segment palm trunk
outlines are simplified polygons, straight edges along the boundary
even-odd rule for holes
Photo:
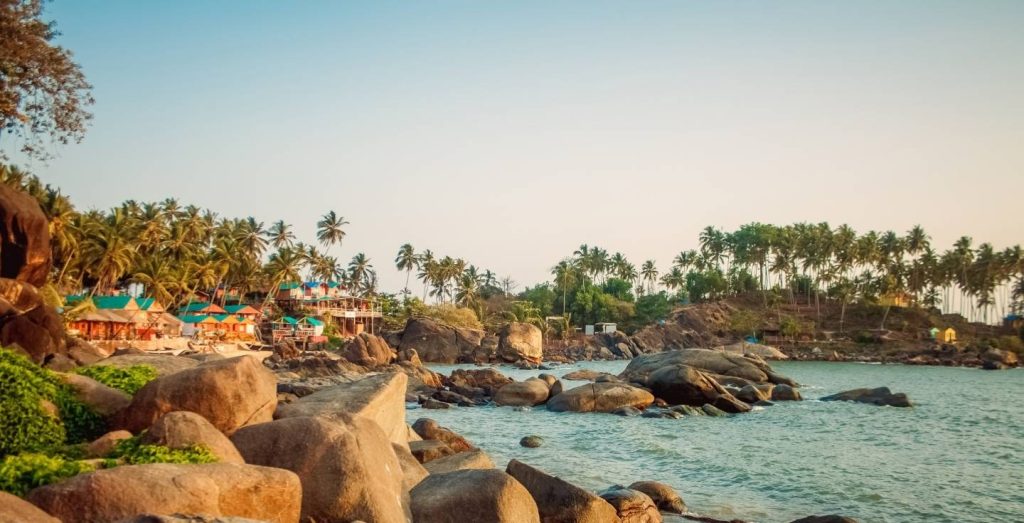
[[[885,323],[887,319],[887,317],[891,308],[891,305],[887,305],[884,312],[880,327],[880,331],[885,329]]]

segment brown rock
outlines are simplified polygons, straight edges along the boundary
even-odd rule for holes
[[[294,417],[242,428],[232,436],[232,441],[248,463],[286,469],[297,473],[302,485],[302,518],[317,521],[344,521],[405,522],[407,514],[403,501],[405,494],[401,464],[385,434],[378,426],[367,418],[341,415],[337,420],[318,417]]]
[[[545,473],[537,469],[516,460],[510,460],[506,472],[524,486],[536,503],[542,520],[546,522],[619,522],[614,507],[600,497],[563,480]]]
[[[541,404],[547,401],[549,394],[549,386],[545,381],[537,378],[531,378],[521,382],[514,382],[501,387],[494,396],[494,402],[500,406],[533,406]]]
[[[493,368],[485,368],[483,369],[457,369],[452,372],[450,377],[445,382],[454,389],[482,389],[487,396],[494,396],[498,389],[514,381]]]
[[[436,421],[428,418],[420,418],[412,426],[413,430],[424,440],[435,440],[443,442],[456,452],[463,452],[477,449],[471,443],[462,436],[455,432],[445,427],[440,426]]]
[[[67,337],[66,342],[68,356],[79,365],[90,365],[104,359],[107,355],[104,351],[82,339],[73,337]]]
[[[503,327],[499,334],[497,353],[498,357],[507,362],[515,362],[523,360],[533,363],[540,363],[543,358],[543,337],[539,328],[531,324],[514,322]]]
[[[66,353],[66,346],[63,322],[54,309],[46,305],[35,287],[28,283],[0,277],[0,345],[7,347],[19,346],[35,363],[42,364],[49,356]]]
[[[174,411],[188,411],[197,413],[222,432],[229,435],[242,426],[270,421],[277,403],[276,377],[254,357],[242,356],[209,363],[155,379],[138,391],[129,407],[120,412],[117,426],[133,432],[138,432],[147,428],[166,413]]]
[[[219,462],[228,463],[244,464],[245,462],[232,442],[204,418],[195,412],[175,411],[166,414],[160,418],[141,437],[142,443],[161,445],[174,449],[183,449],[192,446],[201,446],[207,448],[216,457]]]
[[[54,518],[30,503],[18,497],[6,492],[0,491],[0,523],[61,523],[58,519]]]
[[[362,333],[352,339],[341,349],[340,354],[351,362],[362,366],[373,367],[387,365],[396,359],[396,355],[384,339],[378,336],[367,333]]]
[[[130,405],[132,401],[131,396],[119,390],[107,386],[91,378],[76,374],[59,374],[60,378],[74,389],[76,399],[88,406],[93,412],[105,418],[113,415]]]
[[[436,440],[422,440],[418,441],[409,442],[409,448],[411,453],[422,465],[438,459],[455,454],[455,451],[442,441]]]
[[[642,492],[630,489],[620,488],[614,488],[601,493],[601,497],[614,507],[622,523],[662,523],[661,515],[652,499]]]
[[[648,391],[628,385],[619,383],[595,383],[581,386],[565,391],[550,399],[547,403],[547,409],[558,412],[568,411],[577,412],[611,412],[623,407],[645,408],[654,401],[654,396]]]
[[[803,398],[799,391],[795,388],[784,384],[779,384],[772,390],[771,401],[801,401]]]
[[[411,452],[407,446],[392,443],[392,447],[397,457],[403,473],[403,488],[407,491],[411,489],[430,473],[417,459]]]
[[[413,521],[435,523],[539,523],[540,519],[537,506],[527,490],[512,477],[498,470],[462,470],[453,472],[428,476],[411,491]]]
[[[387,434],[390,441],[401,444],[406,444],[405,396],[408,379],[404,373],[387,373],[369,376],[349,383],[344,383],[325,388],[289,404],[280,406],[273,417],[280,419],[299,417],[323,416],[330,418],[347,415],[364,417],[374,422]]]
[[[479,347],[484,337],[484,331],[478,330],[451,327],[426,318],[411,318],[407,323],[402,335],[400,344],[401,350],[414,349],[424,362],[443,363],[451,364],[471,359],[473,352]]]
[[[670,486],[663,483],[651,481],[640,481],[629,485],[629,489],[643,493],[650,497],[660,511],[681,514],[687,511],[686,505],[679,494]]]
[[[91,523],[120,520],[147,513],[170,514],[204,514],[212,516],[235,516],[283,523],[298,522],[303,494],[299,479],[294,473],[280,469],[236,464],[216,463],[199,465],[157,464],[122,466],[79,475],[58,483],[38,488],[28,493],[27,500],[66,523]]]
[[[25,282],[36,287],[40,287],[46,284],[51,267],[51,252],[49,226],[49,221],[36,199],[24,192],[3,183],[0,187],[0,278],[7,278]]]
[[[106,433],[89,444],[86,451],[86,455],[91,458],[101,458],[106,456],[116,448],[121,441],[134,437],[129,431],[119,430]]]
[[[489,456],[484,452],[480,450],[471,450],[457,453],[428,461],[423,465],[430,474],[440,474],[459,470],[478,469],[494,469],[495,465]]]

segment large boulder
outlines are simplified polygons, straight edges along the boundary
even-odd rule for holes
[[[550,399],[547,403],[547,408],[552,411],[561,412],[565,411],[580,412],[612,412],[623,407],[632,407],[642,409],[653,403],[654,397],[651,393],[643,389],[620,383],[596,383],[585,385],[564,391]]]
[[[342,415],[339,420],[316,417],[294,417],[242,428],[232,436],[232,441],[248,463],[290,470],[297,474],[302,484],[302,518],[317,521],[343,521],[406,522],[407,514],[404,501],[403,470],[388,438],[376,424],[367,418]]]
[[[18,497],[6,492],[0,491],[0,523],[61,523],[59,519],[54,518],[34,505]]]
[[[531,324],[514,322],[502,328],[499,334],[497,356],[503,360],[509,362],[516,362],[522,360],[534,363],[540,363],[543,358],[543,335],[539,328]]]
[[[494,402],[500,406],[533,406],[542,404],[548,400],[549,393],[550,389],[548,384],[543,380],[538,378],[531,378],[521,382],[514,382],[501,387],[494,396]]]
[[[614,507],[600,497],[592,493],[516,460],[510,460],[506,472],[524,486],[536,503],[543,522],[592,522],[599,523],[619,521]]]
[[[710,376],[691,366],[676,364],[664,366],[648,374],[645,381],[639,382],[651,389],[655,396],[664,400],[670,404],[682,404],[696,406],[714,402],[719,396],[729,393]]]
[[[327,387],[291,403],[280,406],[273,417],[280,419],[299,417],[322,416],[330,418],[349,415],[364,417],[375,422],[383,430],[391,442],[405,444],[407,440],[407,429],[405,419],[405,396],[408,379],[404,373],[388,373],[369,376],[359,380]]]
[[[680,514],[687,512],[687,508],[685,503],[677,492],[670,486],[663,483],[652,481],[638,481],[628,486],[628,489],[641,492],[645,494],[651,498],[659,510],[666,512]]]
[[[601,497],[614,507],[622,523],[662,523],[661,515],[652,499],[644,493],[636,490],[621,488],[612,488],[601,493]]]
[[[452,364],[462,361],[470,361],[475,350],[480,347],[485,334],[482,330],[459,328],[448,326],[426,318],[410,318],[402,334],[399,346],[401,350],[414,349],[422,361],[427,362]]]
[[[418,365],[408,361],[401,361],[393,366],[408,376],[407,389],[407,393],[422,393],[429,394],[443,387],[444,376],[438,373],[432,371],[422,365]]]
[[[850,401],[871,404],[881,406],[906,407],[911,407],[912,405],[908,397],[905,393],[892,393],[888,387],[881,387],[872,389],[864,388],[850,390],[827,396],[820,398],[821,401]]]
[[[514,381],[494,368],[484,368],[482,369],[459,369],[453,370],[449,378],[446,379],[446,383],[455,391],[465,391],[477,389],[481,390],[483,395],[492,396],[501,388]]]
[[[440,474],[459,470],[478,469],[494,469],[495,465],[489,456],[481,450],[472,450],[457,453],[428,461],[423,465],[430,474]]]
[[[352,339],[341,349],[340,354],[352,363],[368,367],[375,367],[389,364],[397,358],[395,353],[383,338],[369,333],[362,333]]]
[[[770,401],[800,401],[803,399],[801,394],[798,389],[785,384],[781,384],[774,387],[771,392]]]
[[[714,350],[745,356],[752,356],[767,360],[786,360],[790,358],[776,347],[754,343],[745,342],[745,341],[729,345],[717,347]]]
[[[116,521],[145,513],[233,516],[284,523],[299,521],[300,504],[303,494],[299,479],[293,472],[276,468],[222,463],[196,465],[158,464],[122,466],[79,475],[58,483],[38,488],[28,493],[27,500],[65,523],[90,523]]]
[[[258,359],[250,356],[244,356],[207,363],[197,367],[160,377],[148,383],[136,393],[131,404],[118,415],[117,427],[136,433],[149,427],[164,414],[174,411],[188,411],[197,413],[222,432],[229,435],[242,426],[271,421],[277,402],[276,379],[273,373],[262,365]]]
[[[419,483],[411,492],[413,521],[436,523],[540,523],[540,518],[537,506],[527,489],[512,477],[499,470],[483,470],[473,469],[431,475]]]
[[[0,277],[0,346],[9,347],[17,346],[27,353],[34,362],[41,364],[49,357],[66,354],[66,342],[63,322],[54,309],[46,305],[36,288],[30,283]],[[0,252],[0,257],[4,256],[4,252]]]
[[[76,398],[97,414],[105,418],[109,417],[119,412],[132,403],[132,397],[124,392],[105,385],[89,377],[71,373],[58,375],[64,382],[71,386]]]
[[[472,451],[477,448],[462,436],[448,428],[440,426],[436,421],[429,418],[419,418],[412,426],[415,433],[423,440],[431,440],[440,441],[444,443],[456,452]]]
[[[99,366],[109,366],[119,368],[126,368],[141,365],[147,365],[153,367],[159,376],[165,376],[185,370],[192,369],[200,365],[197,360],[185,357],[157,354],[126,354],[112,356],[98,361],[92,365]]]
[[[157,420],[141,437],[142,443],[160,445],[175,449],[181,449],[193,446],[201,446],[206,448],[216,457],[218,462],[244,464],[245,462],[233,443],[208,421],[200,415],[193,412],[175,411],[166,414]]]
[[[399,462],[403,475],[403,489],[409,491],[430,473],[411,452],[409,448],[392,442],[392,448]]]
[[[49,221],[36,199],[24,192],[3,183],[0,187],[0,278],[22,281],[36,287],[45,285],[49,276],[52,252],[50,244]]]
[[[712,375],[719,375],[739,378],[756,383],[787,383],[794,385],[789,379],[776,375],[764,361],[759,359],[726,352],[704,349],[694,349],[690,348],[645,355],[634,358],[620,375],[623,380],[641,383],[645,383],[651,374],[664,367],[676,365],[685,365]]]
[[[86,449],[86,456],[90,458],[103,458],[116,449],[120,442],[133,438],[133,436],[130,432],[122,430],[118,430],[109,432],[90,442]]]
[[[1017,354],[1009,351],[992,348],[982,354],[981,359],[987,363],[993,363],[1008,367],[1015,367],[1019,365],[1019,359]]]

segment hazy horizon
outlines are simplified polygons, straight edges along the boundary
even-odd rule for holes
[[[370,256],[385,291],[401,290],[405,279],[392,262],[401,243],[457,257],[526,285],[550,279],[549,268],[584,242],[622,253],[637,265],[652,257],[663,271],[678,251],[697,247],[697,233],[708,224],[727,229],[752,221],[781,224],[801,221],[847,223],[860,232],[924,226],[940,250],[964,234],[1000,248],[1021,242],[1022,230],[1014,215],[1024,175],[1024,7],[1022,2],[591,2],[292,4],[245,2],[161,4],[56,0],[45,7],[95,90],[94,122],[82,144],[60,147],[49,164],[13,159],[69,195],[80,209],[112,207],[127,199],[150,201],[174,197],[229,216],[253,216],[262,221],[286,220],[302,241],[313,243],[318,217],[331,209],[350,221],[343,246],[330,251],[344,261],[360,251]]]

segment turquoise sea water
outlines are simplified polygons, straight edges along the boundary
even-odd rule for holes
[[[772,367],[800,382],[807,401],[784,403],[729,418],[689,417],[678,420],[627,418],[605,414],[548,412],[543,406],[522,413],[507,407],[454,408],[446,411],[409,408],[409,421],[428,416],[459,432],[489,453],[500,468],[513,457],[593,491],[639,480],[659,480],[674,486],[695,513],[762,522],[784,522],[811,514],[841,513],[866,522],[1024,522],[1024,370],[988,372],[976,369],[818,362],[779,362]],[[908,393],[916,408],[901,409],[841,402],[819,402],[816,398],[850,388],[878,386]],[[619,373],[627,362],[581,362],[547,371],[558,376],[580,368]],[[521,448],[518,439],[531,433],[544,437],[546,444],[538,449]],[[500,371],[520,380],[540,373],[504,367]],[[432,366],[438,373],[469,366]]]

